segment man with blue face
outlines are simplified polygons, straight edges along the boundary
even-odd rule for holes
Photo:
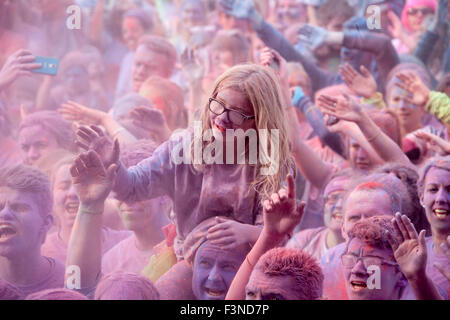
[[[198,300],[224,300],[230,285],[235,275],[243,261],[250,247],[247,245],[230,250],[224,250],[208,241],[201,245],[196,254],[193,269],[192,289],[195,296]]]
[[[16,286],[26,295],[46,289],[64,287],[64,266],[55,260],[41,255],[40,250],[47,233],[53,222],[51,211],[52,203],[50,189],[50,183],[46,175],[37,169],[21,165],[0,168],[0,278]]]

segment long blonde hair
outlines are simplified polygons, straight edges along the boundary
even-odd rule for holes
[[[260,162],[256,165],[257,175],[251,186],[263,198],[268,198],[273,193],[278,191],[288,172],[296,173],[294,163],[290,155],[290,149],[286,117],[282,92],[278,79],[274,72],[269,68],[254,64],[235,65],[218,77],[214,84],[210,97],[216,98],[220,90],[229,89],[233,89],[238,91],[245,95],[252,107],[254,112],[257,133],[262,129],[270,130],[275,129],[279,129],[279,161],[278,172],[272,175],[263,175],[259,173],[261,166]],[[211,129],[210,114],[208,103],[207,102],[200,117],[202,125],[202,132]],[[194,165],[195,169],[201,171],[204,165]],[[210,142],[206,142],[202,140],[201,143],[204,149]],[[270,144],[267,150],[258,150],[265,153],[270,152]],[[193,152],[194,148],[191,146],[191,156],[194,157]],[[193,146],[197,138],[193,138],[192,145]],[[269,158],[267,154],[262,154],[263,157]]]

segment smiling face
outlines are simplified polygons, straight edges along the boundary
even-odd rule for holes
[[[145,32],[145,30],[141,23],[137,18],[131,17],[125,17],[122,22],[122,36],[125,43],[130,51],[136,51],[138,44],[139,38],[143,36]]]
[[[70,165],[66,164],[61,166],[55,173],[53,189],[54,205],[54,213],[58,221],[59,228],[67,228],[71,230],[77,215],[80,202],[72,183],[72,178],[70,172]]]
[[[251,116],[255,115],[253,109],[249,101],[244,94],[239,91],[229,88],[218,91],[220,92],[217,95],[216,100],[221,102],[229,109],[237,111],[245,115]],[[237,125],[228,120],[227,112],[222,113],[221,115],[217,115],[210,111],[210,115],[211,127],[217,129],[222,133],[225,134],[227,129],[235,129],[233,130],[241,129],[245,132],[247,130],[252,129],[256,129],[255,119],[245,120],[241,125]]]
[[[245,252],[239,248],[229,251],[225,251],[207,241],[201,245],[196,254],[193,268],[192,289],[194,294],[198,300],[224,300],[227,292],[233,279],[245,257]]]
[[[342,226],[342,231],[343,235],[346,239],[348,238],[347,234],[357,222],[373,216],[393,215],[391,204],[391,200],[388,194],[384,190],[376,189],[371,190],[357,190],[352,192],[348,197],[345,203],[344,212],[344,222]]]
[[[0,256],[9,257],[13,257],[19,255],[30,254],[35,250],[39,250],[44,240],[45,235],[52,220],[50,216],[44,219],[36,202],[36,197],[32,194],[28,192],[22,192],[6,187],[0,187]]]
[[[19,143],[21,147],[23,155],[24,163],[29,165],[33,165],[44,155],[54,149],[59,147],[57,142],[54,136],[49,132],[43,128],[39,125],[33,125],[35,126],[24,127],[19,133]]]
[[[423,193],[421,200],[425,208],[427,218],[431,226],[433,231],[448,235],[450,231],[450,217],[449,213],[450,207],[450,171],[434,167],[432,167],[428,172],[425,180]]]
[[[358,260],[353,267],[349,267],[343,266],[343,270],[348,296],[350,300],[393,300],[399,298],[400,281],[402,280],[402,275],[396,266],[380,263],[378,262],[385,261],[395,263],[393,256],[392,250],[377,248],[366,244],[358,238],[353,238],[349,243],[346,253],[359,257],[371,257],[376,259],[370,259],[370,264],[379,267],[380,271],[380,282],[379,289],[375,288],[370,289],[367,285],[371,272],[369,273],[362,260]]]
[[[298,294],[293,286],[296,282],[294,277],[288,275],[276,276],[265,274],[257,268],[253,270],[246,288],[246,300],[298,300]]]
[[[341,230],[343,221],[342,203],[342,199],[344,195],[344,189],[340,190],[334,191],[330,193],[325,197],[324,212],[324,223],[326,227],[333,231],[337,231]]]
[[[140,88],[145,81],[151,76],[155,75],[164,78],[168,78],[167,65],[168,62],[165,56],[154,51],[150,50],[144,45],[140,45],[137,49],[135,55],[132,70],[133,91],[139,92]]]

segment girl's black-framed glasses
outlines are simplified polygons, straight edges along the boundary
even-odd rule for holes
[[[226,108],[226,106],[221,102],[213,98],[209,98],[209,110],[216,115],[220,115],[224,113],[225,112],[227,112],[227,116],[228,120],[229,121],[236,125],[242,125],[245,121],[256,118],[254,117],[256,116],[249,116],[242,113],[238,111]]]

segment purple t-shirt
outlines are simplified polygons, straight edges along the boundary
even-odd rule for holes
[[[11,283],[23,292],[24,296],[37,292],[48,289],[57,288],[63,288],[64,286],[65,269],[64,265],[60,262],[51,258],[43,257],[47,259],[50,265],[50,269],[47,275],[41,279],[37,282],[29,285],[18,285]]]
[[[253,225],[262,224],[262,208],[259,198],[250,186],[255,177],[256,170],[254,166],[246,165],[206,165],[203,171],[194,171],[191,164],[176,164],[172,157],[173,150],[179,149],[182,138],[179,136],[164,143],[153,153],[152,157],[145,159],[137,165],[128,169],[120,164],[114,188],[115,196],[119,201],[142,201],[165,195],[169,196],[173,202],[174,221],[179,239],[184,239],[200,222],[215,216],[227,216],[239,222]],[[189,135],[190,131],[186,130],[184,136]]]

